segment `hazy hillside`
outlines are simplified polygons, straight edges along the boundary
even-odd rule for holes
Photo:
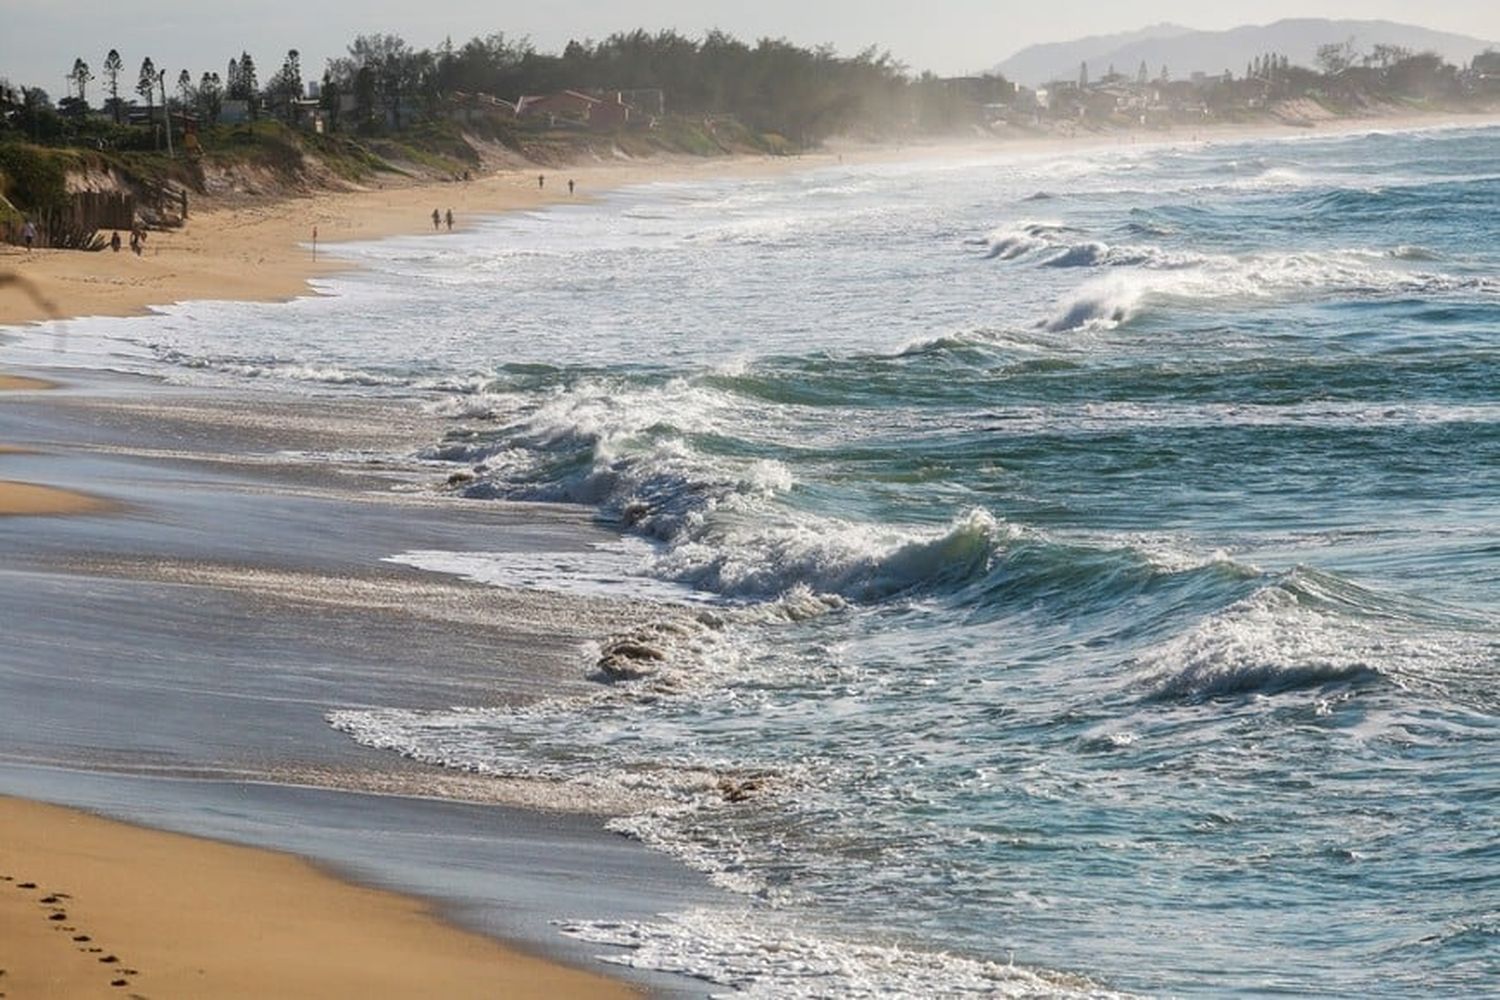
[[[1128,36],[1101,36],[1073,42],[1032,46],[1007,59],[995,69],[1016,82],[1034,86],[1056,78],[1075,79],[1081,62],[1087,61],[1094,77],[1101,76],[1112,63],[1119,72],[1133,75],[1144,59],[1154,77],[1165,65],[1177,79],[1196,71],[1242,74],[1248,61],[1266,52],[1284,53],[1295,64],[1313,67],[1318,46],[1352,39],[1362,52],[1377,44],[1397,45],[1416,51],[1435,51],[1452,63],[1465,64],[1492,44],[1475,38],[1386,21],[1360,20],[1290,19],[1263,26],[1245,26],[1225,31],[1203,32],[1165,24]]]
[[[1092,62],[1102,53],[1113,52],[1137,44],[1168,40],[1185,35],[1197,34],[1194,29],[1170,23],[1163,23],[1132,32],[1091,36],[1071,41],[1035,45],[1022,50],[1005,61],[996,69],[1010,80],[1032,86],[1058,76],[1076,74],[1080,63],[1086,60]],[[1058,68],[1071,66],[1072,70],[1061,74]]]

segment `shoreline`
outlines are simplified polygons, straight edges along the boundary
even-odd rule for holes
[[[387,407],[173,390],[125,374],[74,372],[54,391],[6,392],[0,400],[0,438],[22,446],[0,457],[0,475],[43,482],[83,482],[111,499],[125,516],[0,517],[0,614],[8,623],[0,714],[0,794],[88,811],[143,827],[253,846],[246,872],[310,860],[324,882],[393,890],[433,928],[422,933],[498,941],[490,960],[504,963],[512,953],[565,977],[583,975],[579,989],[546,986],[529,995],[685,995],[682,982],[658,974],[614,969],[598,960],[607,949],[559,939],[553,919],[638,919],[704,899],[705,886],[672,859],[603,829],[599,817],[549,788],[455,775],[361,746],[326,725],[326,710],[354,705],[517,702],[590,687],[575,669],[578,643],[639,612],[564,599],[531,601],[381,563],[382,556],[421,544],[452,546],[471,537],[499,549],[588,544],[582,514],[434,504],[390,488],[416,474],[409,469],[326,469],[276,455],[337,439],[381,450],[429,432],[419,417],[406,422]],[[0,809],[0,875],[15,867],[9,847],[26,824]],[[330,995],[328,989],[267,988],[252,995]],[[132,924],[131,906],[149,907],[121,896],[119,921]],[[192,452],[167,450],[187,434],[195,440]],[[496,995],[444,986],[440,995]],[[22,956],[0,955],[13,978]],[[352,911],[346,920],[356,933],[366,916]],[[140,948],[126,958],[148,973]],[[426,995],[433,990],[407,988],[386,995]],[[178,989],[165,995],[215,995]],[[122,872],[137,863],[119,854]]]
[[[0,244],[0,270],[9,269],[28,284],[27,294],[0,290],[0,328],[58,319],[146,314],[154,307],[195,300],[284,301],[315,293],[309,281],[357,266],[335,256],[316,254],[311,246],[314,227],[318,246],[399,236],[444,236],[428,228],[431,212],[454,210],[459,231],[478,217],[586,201],[600,194],[639,184],[710,179],[744,179],[864,163],[918,161],[948,156],[977,157],[1043,155],[1110,148],[1346,135],[1368,130],[1402,130],[1493,125],[1500,121],[1500,112],[1487,109],[1470,112],[1443,111],[1326,119],[1302,125],[1282,123],[1211,123],[1156,132],[1131,130],[943,139],[908,145],[831,144],[824,150],[790,157],[731,157],[702,159],[680,156],[521,170],[510,167],[463,182],[402,181],[341,191],[318,191],[234,206],[209,200],[181,229],[151,232],[143,255],[42,249],[30,252]],[[576,196],[565,189],[570,178],[578,183]]]
[[[527,954],[484,935],[451,926],[417,900],[333,877],[301,858],[118,822],[82,811],[0,796],[0,826],[7,831],[0,857],[0,936],[9,946],[0,957],[4,992],[17,996],[109,996],[137,990],[148,996],[322,996],[407,997],[416,995],[547,997],[562,995],[613,998],[639,995],[624,983]]]

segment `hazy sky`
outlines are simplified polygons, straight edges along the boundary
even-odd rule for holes
[[[875,44],[911,68],[952,75],[989,68],[1026,45],[1136,28],[1166,20],[1208,30],[1302,16],[1383,18],[1500,40],[1500,4],[1481,0],[1265,0],[1254,3],[1205,3],[1200,0],[1071,0],[1017,3],[998,0],[757,0],[543,0],[525,5],[491,0],[4,0],[0,0],[0,77],[45,88],[55,98],[65,94],[64,78],[76,56],[83,56],[97,76],[106,51],[119,48],[132,80],[144,55],[174,76],[185,66],[197,77],[206,68],[222,73],[229,58],[244,49],[254,56],[264,82],[291,47],[301,50],[305,77],[320,75],[327,58],[340,54],[355,34],[392,31],[419,48],[501,30],[509,37],[528,36],[541,50],[557,51],[571,38],[599,38],[618,30],[674,28],[694,37],[715,26],[750,41],[769,34],[805,45],[831,43],[844,55]]]

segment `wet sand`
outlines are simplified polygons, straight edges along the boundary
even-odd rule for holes
[[[21,446],[0,459],[0,473],[36,483],[82,483],[116,508],[68,517],[0,517],[0,618],[7,626],[0,658],[0,793],[85,808],[135,823],[248,844],[315,859],[356,880],[456,907],[441,916],[569,966],[590,967],[602,949],[562,939],[552,919],[642,919],[704,899],[707,886],[671,860],[601,828],[611,803],[548,783],[507,781],[423,766],[355,743],[326,724],[326,713],[342,707],[520,703],[559,693],[589,691],[587,643],[654,613],[650,606],[498,590],[382,561],[396,551],[476,545],[492,551],[576,552],[607,536],[581,510],[475,502],[430,495],[432,471],[400,457],[435,433],[427,418],[400,407],[179,389],[128,376],[73,372],[57,390],[0,393],[0,438]],[[13,874],[8,846],[31,834],[22,814],[0,811],[0,874]],[[297,456],[333,445],[392,458],[341,465]],[[344,990],[256,988],[241,995],[371,995],[357,976]],[[24,878],[69,871],[66,854],[47,858],[48,836]],[[666,977],[624,972],[636,984],[670,996],[684,987]],[[159,944],[180,961],[193,963],[198,939],[162,938]],[[288,858],[263,852],[245,855],[245,870],[281,871]],[[127,958],[146,975],[151,951],[141,937]],[[121,892],[119,920],[149,899]],[[465,995],[458,985],[390,995]],[[15,968],[0,926],[0,968]],[[145,990],[143,996],[214,994]],[[365,910],[339,918],[359,925]],[[593,995],[570,988],[545,995]]]
[[[418,902],[395,894],[341,882],[292,857],[121,824],[72,810],[0,797],[0,972],[0,992],[13,997],[392,997],[626,997],[637,992],[604,977],[533,957],[480,935],[446,926]]]

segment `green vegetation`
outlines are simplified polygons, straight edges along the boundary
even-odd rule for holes
[[[44,148],[22,143],[2,143],[0,147],[0,193],[14,206],[30,211],[45,212],[60,208],[68,201],[66,180],[69,170],[79,166],[79,157],[71,151]]]

